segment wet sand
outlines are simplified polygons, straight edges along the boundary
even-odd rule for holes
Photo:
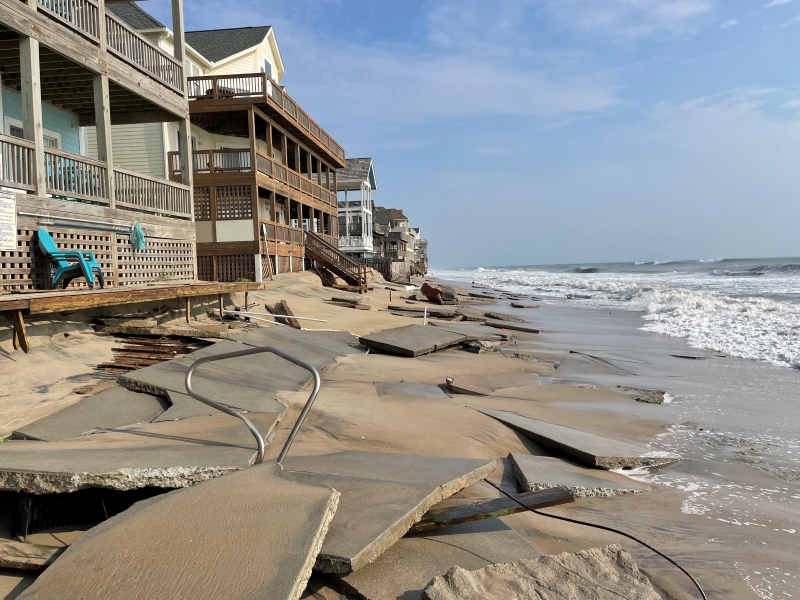
[[[349,449],[478,458],[506,458],[510,452],[549,455],[553,453],[474,409],[510,410],[526,416],[683,455],[684,462],[648,472],[626,473],[655,485],[652,492],[608,498],[588,498],[547,511],[618,528],[643,538],[685,565],[701,582],[711,598],[775,598],[797,596],[797,553],[800,525],[800,487],[797,476],[800,372],[741,360],[709,356],[705,361],[674,358],[672,354],[699,354],[680,339],[640,332],[641,320],[637,313],[581,308],[563,299],[538,302],[540,309],[513,309],[506,300],[496,302],[497,310],[527,319],[543,329],[539,335],[521,333],[500,352],[478,355],[452,349],[413,359],[365,352],[346,356],[322,372],[322,391],[292,449],[293,454],[314,454],[324,450]],[[18,353],[0,361],[4,381],[23,366],[25,382],[47,377],[48,390],[27,387],[4,399],[0,435],[80,398],[66,398],[69,376],[47,375],[54,351],[65,373],[108,351],[94,344],[102,338],[80,335],[66,353],[61,351],[58,338],[41,339],[28,360]],[[327,323],[303,322],[308,329],[333,329],[362,335],[387,328],[421,323],[421,319],[395,316],[388,311],[390,291],[379,285],[363,299],[373,310],[358,311],[323,303],[344,293],[322,288],[314,274],[281,275],[262,292],[250,293],[251,301],[274,303],[286,299],[296,315],[325,319]],[[666,598],[697,598],[691,582],[667,562],[633,542],[607,532],[524,513],[502,520],[547,554],[621,543]],[[493,374],[522,370],[539,374],[543,385],[497,390],[490,396],[437,395],[450,375]],[[278,393],[289,410],[266,454],[275,458],[309,392]],[[625,388],[664,390],[676,399],[661,405],[637,402]],[[571,350],[599,357],[588,372],[554,366],[576,355]],[[448,502],[496,497],[498,492],[484,483],[464,491]],[[509,461],[491,477],[510,491],[518,490]],[[389,395],[385,383],[428,383],[431,395],[394,385]],[[339,598],[321,581],[313,598]],[[392,290],[392,304],[401,304],[407,292]],[[0,589],[12,582],[0,575]],[[496,306],[480,305],[476,309],[490,310]]]

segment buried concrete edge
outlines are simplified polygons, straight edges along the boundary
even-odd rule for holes
[[[299,600],[304,592],[306,588],[316,561],[323,544],[331,523],[337,510],[341,494],[337,490],[330,488],[332,493],[313,545],[308,554],[306,562],[302,570],[297,576],[295,584],[291,593],[290,600]]]
[[[468,473],[457,479],[438,486],[409,512],[389,527],[354,557],[348,560],[337,556],[321,554],[317,557],[315,569],[321,572],[343,575],[356,571],[377,559],[408,532],[422,517],[433,506],[483,479],[493,472],[498,466],[498,460],[489,460],[486,464]]]

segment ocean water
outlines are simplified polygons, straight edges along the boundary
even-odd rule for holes
[[[703,259],[687,261],[647,261],[624,263],[506,267],[465,269],[433,269],[431,274],[442,279],[474,283],[523,294],[557,298],[570,297],[572,302],[599,308],[613,307],[643,312],[642,330],[685,338],[691,346],[786,367],[800,368],[800,258],[774,259]]]

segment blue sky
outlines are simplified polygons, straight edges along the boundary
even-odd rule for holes
[[[430,241],[432,265],[442,267],[800,255],[800,0],[381,0],[287,0],[228,2],[223,12],[217,0],[184,0],[188,29],[273,24],[284,59],[288,92],[354,156],[373,156],[379,183],[376,202],[404,210]],[[152,0],[141,5],[169,24],[169,0]]]

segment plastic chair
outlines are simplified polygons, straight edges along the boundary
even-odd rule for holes
[[[60,284],[65,289],[73,279],[84,276],[90,289],[94,288],[96,274],[101,289],[105,287],[104,277],[101,266],[97,261],[93,253],[74,250],[60,251],[51,236],[44,228],[40,228],[37,233],[37,238],[39,247],[48,262],[56,267],[55,274],[53,276],[52,285],[55,289]]]

